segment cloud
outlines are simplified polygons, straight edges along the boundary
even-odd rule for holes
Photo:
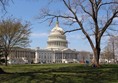
[[[67,39],[70,39],[68,40],[73,39],[78,39],[76,40],[81,39],[85,36],[77,34],[73,34],[71,35],[67,35]]]
[[[44,32],[42,33],[31,33],[31,37],[48,37],[49,34]]]
[[[113,19],[116,21],[118,21],[118,18]]]

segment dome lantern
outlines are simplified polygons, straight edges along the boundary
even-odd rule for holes
[[[56,25],[56,27],[59,27],[59,22],[57,20]]]

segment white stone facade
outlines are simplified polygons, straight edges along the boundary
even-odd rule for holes
[[[44,49],[41,49],[37,48],[36,50],[35,59],[35,63],[54,63],[55,62],[54,59],[55,61],[54,57],[55,59],[53,51]]]
[[[30,49],[26,48],[21,48],[15,47],[14,49],[13,47],[8,57],[8,63],[11,64],[30,64],[34,62],[35,58],[35,50]]]
[[[54,50],[42,49],[38,49],[36,52],[36,56],[35,63],[77,63],[78,61],[77,60],[78,52],[73,50],[68,49],[64,50]]]

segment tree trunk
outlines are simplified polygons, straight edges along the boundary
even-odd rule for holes
[[[5,66],[9,65],[7,63],[7,58],[8,54],[5,54]]]
[[[97,63],[98,68],[100,66],[99,62],[100,54],[100,48],[98,48],[97,51],[97,62],[96,60]]]
[[[93,62],[98,68],[100,66],[99,62],[100,52],[100,48],[95,48],[94,51],[94,62]]]

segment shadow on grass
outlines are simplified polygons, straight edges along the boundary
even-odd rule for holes
[[[0,82],[5,83],[3,82],[8,83],[118,83],[118,66],[110,66],[106,65],[100,68],[93,68],[89,66],[85,67],[86,66],[81,66],[65,67],[61,67],[57,69],[50,69],[52,68],[46,69],[48,68],[39,71],[18,73],[17,72],[15,73],[11,73],[1,74],[0,77]]]

